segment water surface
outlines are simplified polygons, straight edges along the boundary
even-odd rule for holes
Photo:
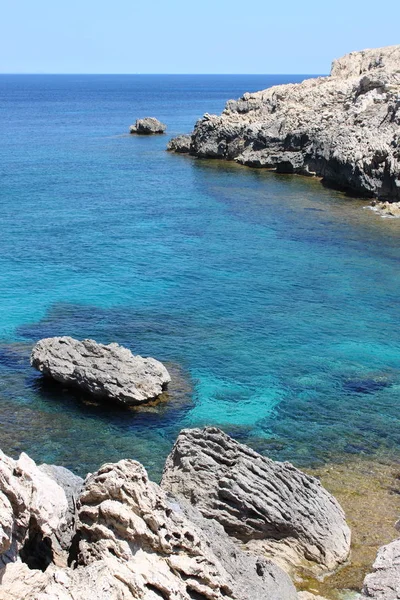
[[[301,76],[0,76],[0,447],[13,456],[24,449],[37,460],[63,464],[81,473],[97,468],[103,462],[130,456],[143,462],[153,477],[159,476],[163,461],[180,428],[214,423],[267,455],[306,466],[345,456],[386,454],[399,455],[400,343],[398,300],[400,293],[400,224],[363,209],[364,202],[324,188],[318,181],[248,169],[227,163],[197,160],[164,152],[169,136],[188,131],[204,112],[221,112],[227,99],[277,83],[302,80]],[[131,411],[95,404],[56,385],[47,385],[29,366],[29,350],[36,339],[54,335],[69,335],[125,344],[136,353],[153,356],[167,363],[174,377],[169,399],[156,406]],[[168,136],[145,138],[125,134],[134,118],[153,115],[168,123]]]

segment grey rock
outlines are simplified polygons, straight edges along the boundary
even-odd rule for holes
[[[333,62],[331,76],[305,80],[299,84],[279,85],[256,93],[247,93],[237,101],[229,100],[221,116],[207,114],[195,124],[190,143],[170,142],[170,150],[185,152],[201,157],[235,160],[242,164],[255,167],[274,169],[279,172],[321,176],[326,183],[366,197],[375,197],[383,201],[400,201],[400,45],[383,48],[354,52]]]
[[[136,120],[135,124],[130,126],[130,133],[133,134],[145,135],[160,134],[164,134],[167,128],[166,125],[161,122],[153,117],[144,117],[146,118]]]
[[[43,464],[39,466],[39,470],[44,473],[53,480],[64,490],[68,504],[68,509],[64,521],[59,528],[57,532],[57,537],[62,550],[69,551],[72,540],[76,532],[76,503],[82,488],[84,480],[69,470],[61,466]]]
[[[31,356],[31,365],[45,375],[67,386],[74,387],[100,398],[105,398],[123,405],[136,405],[157,398],[165,389],[170,380],[168,372],[162,363],[152,358],[143,358],[132,354],[130,350],[116,344],[103,345],[91,340],[78,341],[70,337],[56,337],[41,339],[33,348]]]
[[[64,491],[61,487],[38,468],[34,461],[23,452],[17,461],[7,456],[0,451],[0,569],[9,563],[17,561],[21,556],[28,565],[41,568],[52,562],[63,565],[67,561],[59,542],[60,532],[66,528],[68,505]]]
[[[174,496],[185,498],[202,513],[204,517],[218,521],[229,535],[246,545],[247,550],[269,556],[287,569],[306,568],[316,574],[334,570],[348,558],[350,547],[350,531],[346,523],[344,513],[337,501],[322,486],[318,480],[305,474],[288,463],[275,462],[238,443],[216,428],[210,427],[203,429],[182,430],[166,463],[160,487]]]
[[[380,548],[373,566],[374,571],[365,577],[361,598],[363,600],[371,599],[380,600],[398,600],[400,597],[400,539],[398,539]]]
[[[191,138],[192,140],[191,135],[185,134],[176,137],[170,140],[167,145],[167,150],[171,152],[180,153],[190,153]]]
[[[100,560],[113,561],[118,571],[122,568],[132,588],[144,590],[136,597],[145,597],[146,588],[162,597],[189,600],[193,598],[261,600],[267,597],[273,600],[295,600],[297,594],[287,575],[270,562],[261,559],[257,562],[235,547],[221,527],[211,524],[203,532],[204,519],[189,508],[189,519],[181,507],[170,500],[159,486],[149,481],[145,470],[137,461],[125,460],[118,463],[104,466],[95,474],[87,478],[79,502],[79,518],[78,529],[82,538],[79,545],[78,564],[88,566]]]
[[[181,497],[180,499],[172,499],[171,505],[177,511],[181,510],[191,523],[195,524],[201,531],[212,551],[225,569],[235,582],[238,597],[248,598],[251,593],[251,600],[265,600],[265,595],[268,591],[268,600],[286,600],[298,598],[295,587],[286,572],[278,566],[271,560],[245,552],[239,548],[216,520],[203,518],[202,513]]]

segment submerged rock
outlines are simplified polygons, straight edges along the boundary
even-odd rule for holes
[[[335,498],[324,489],[318,480],[305,474],[288,463],[275,462],[238,443],[218,429],[210,427],[204,429],[182,430],[167,460],[161,484],[162,488],[177,497],[184,497],[201,512],[204,517],[218,521],[229,535],[246,545],[247,550],[268,555],[287,568],[294,569],[301,567],[317,574],[335,569],[348,558],[350,547],[350,533],[343,511]]]
[[[361,597],[362,600],[372,599],[379,600],[398,600],[400,597],[400,538],[380,548],[373,566],[374,571],[366,576]]]
[[[132,354],[130,350],[116,344],[103,345],[91,340],[78,341],[70,337],[56,337],[42,339],[34,346],[31,356],[31,365],[45,375],[67,386],[74,387],[98,397],[108,399],[123,405],[136,405],[157,398],[165,389],[170,380],[168,372],[162,363],[152,358],[143,358]]]
[[[333,62],[330,76],[306,80],[299,84],[279,85],[256,93],[247,93],[237,101],[229,100],[221,116],[206,114],[195,126],[190,142],[181,143],[180,138],[169,142],[169,149],[178,152],[189,152],[195,156],[233,160],[248,166],[274,169],[278,172],[321,176],[325,182],[360,195],[392,201],[400,201],[400,45],[349,54]]]
[[[147,117],[145,118],[136,120],[135,124],[130,126],[130,133],[133,134],[145,135],[158,134],[164,134],[167,128],[166,125],[161,122],[155,118],[151,117]]]

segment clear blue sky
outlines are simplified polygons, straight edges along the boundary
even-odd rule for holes
[[[328,72],[332,59],[352,50],[400,43],[400,0],[329,0],[281,0],[162,0],[2,0],[0,24],[0,73],[292,73],[311,74]]]

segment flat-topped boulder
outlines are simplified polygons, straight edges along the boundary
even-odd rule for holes
[[[322,177],[325,183],[358,195],[392,202],[400,199],[400,45],[351,53],[333,62],[330,76],[307,79],[301,83],[280,85],[256,92],[246,93],[240,99],[228,101],[222,115],[205,114],[196,124],[189,143],[178,138],[167,145],[172,152],[187,152],[198,157],[232,160],[251,167],[273,169],[279,173],[293,173]]]
[[[42,339],[34,346],[31,356],[31,365],[44,375],[69,387],[79,389],[98,398],[104,398],[123,405],[135,405],[155,399],[161,395],[170,381],[169,373],[163,364],[154,358],[145,358],[133,355],[130,350],[115,343],[104,345],[89,339],[79,341],[70,337],[64,336]]]
[[[204,517],[218,521],[229,535],[246,545],[247,550],[269,556],[289,569],[303,568],[316,573],[331,571],[347,560],[350,548],[350,530],[346,523],[344,512],[333,496],[327,492],[316,478],[307,475],[289,463],[274,462],[235,440],[216,428],[209,427],[204,429],[182,430],[166,462],[161,484],[162,488],[177,497],[184,497],[201,512]]]
[[[135,124],[130,126],[130,134],[148,135],[157,134],[162,134],[166,132],[167,126],[154,117],[144,117],[146,118],[136,120]]]

